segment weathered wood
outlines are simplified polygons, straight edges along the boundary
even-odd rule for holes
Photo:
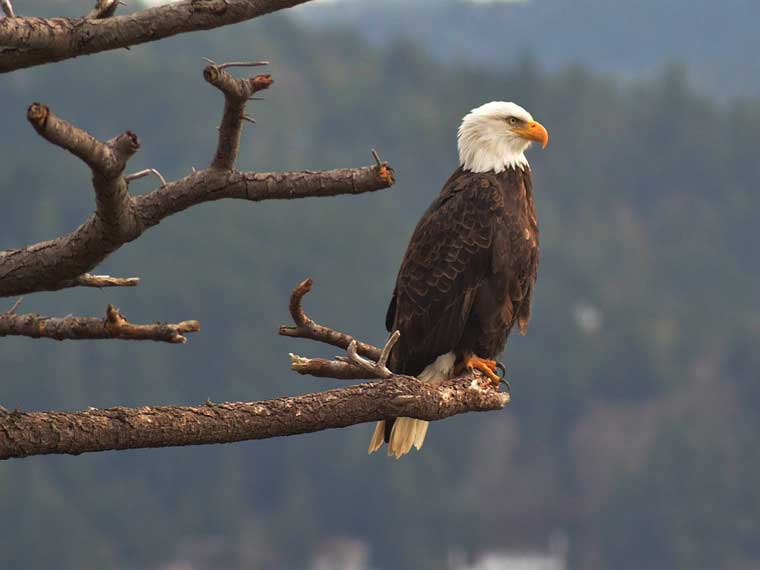
[[[407,376],[395,376],[387,380],[350,386],[323,392],[258,402],[212,403],[196,407],[186,406],[94,409],[78,412],[28,412],[0,410],[0,459],[16,458],[45,454],[78,454],[98,451],[225,443],[293,435],[337,428],[399,416],[436,420],[467,412],[497,410],[509,403],[509,394],[497,392],[486,379],[466,377],[449,381],[437,387]]]
[[[368,167],[313,171],[263,173],[226,170],[237,151],[237,141],[233,144],[229,139],[240,135],[224,128],[217,155],[222,157],[213,167],[195,172],[181,179],[161,186],[152,192],[134,197],[129,195],[123,173],[127,159],[140,147],[136,136],[129,131],[103,144],[86,132],[57,117],[45,105],[35,104],[29,108],[28,119],[41,136],[81,158],[92,169],[97,208],[94,214],[70,234],[19,249],[0,251],[0,297],[15,296],[37,291],[51,291],[82,285],[79,277],[90,271],[121,246],[139,237],[148,229],[169,216],[201,203],[228,198],[252,201],[297,199],[311,197],[323,197],[370,192],[390,187],[394,184],[393,170],[385,163]],[[259,87],[266,82],[258,76]]]
[[[200,331],[199,321],[190,320],[174,324],[168,323],[132,324],[112,305],[108,305],[105,318],[68,316],[64,317],[50,317],[33,314],[25,314],[17,315],[13,310],[0,314],[0,337],[9,336],[23,336],[37,339],[42,338],[58,340],[107,339],[138,340],[148,340],[182,344],[188,342],[183,333]]]
[[[115,15],[108,9],[99,12],[107,17],[91,17],[92,12],[85,18],[60,18],[10,17],[0,19],[0,53],[0,74],[20,69],[60,61],[84,55],[122,48],[162,39],[183,33],[211,29],[236,23],[304,3],[309,0],[184,0],[123,15]]]

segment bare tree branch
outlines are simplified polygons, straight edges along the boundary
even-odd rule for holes
[[[268,75],[236,80],[220,65],[208,65],[204,71],[205,79],[225,94],[225,107],[216,155],[210,167],[168,184],[158,173],[162,183],[159,189],[133,198],[128,191],[128,180],[156,170],[150,169],[125,177],[123,173],[128,160],[140,147],[136,134],[128,131],[107,142],[101,142],[83,130],[54,115],[47,106],[37,103],[30,106],[27,116],[30,123],[43,138],[75,155],[91,167],[97,210],[78,228],[67,235],[20,249],[0,251],[0,297],[86,285],[83,277],[119,247],[137,238],[166,217],[201,203],[227,198],[253,201],[321,197],[370,192],[389,187],[394,183],[394,172],[385,162],[369,167],[314,172],[310,171],[274,173],[239,172],[231,169],[238,152],[244,106],[251,94],[268,87],[273,82]]]
[[[381,352],[378,362],[374,362],[363,357],[358,354],[358,340],[352,340],[347,348],[347,357],[336,357],[335,361],[321,358],[307,358],[291,353],[289,355],[291,359],[291,369],[302,374],[339,379],[391,378],[393,374],[386,366],[390,352],[400,337],[399,331],[395,331],[389,338]]]
[[[437,387],[407,376],[396,376],[384,381],[361,384],[323,392],[259,402],[212,404],[195,407],[156,407],[93,409],[76,413],[0,411],[0,460],[44,454],[78,454],[97,451],[224,443],[293,435],[343,427],[398,416],[418,418],[432,421],[467,412],[502,409],[509,401],[509,395],[466,377],[446,382]]]
[[[162,323],[148,324],[132,324],[112,305],[108,305],[105,318],[68,316],[60,318],[42,316],[35,314],[16,315],[13,311],[0,314],[0,337],[9,336],[22,336],[34,338],[46,338],[58,340],[106,339],[139,340],[149,340],[180,344],[185,344],[188,340],[182,333],[197,332],[201,329],[198,321],[185,321],[175,324]]]
[[[83,55],[121,48],[158,40],[178,34],[215,28],[255,18],[262,15],[304,3],[309,0],[185,0],[118,16],[109,14],[107,10],[101,10],[99,19],[91,17],[92,12],[99,12],[97,7],[85,18],[5,18],[0,21],[0,46],[8,46],[12,48],[0,52],[0,73],[63,60]]]
[[[270,75],[259,75],[250,78],[236,79],[223,69],[232,66],[246,66],[261,65],[265,62],[233,62],[224,64],[210,64],[204,70],[204,77],[206,81],[221,90],[225,97],[224,113],[219,129],[218,147],[210,168],[226,170],[231,170],[238,155],[243,120],[251,120],[244,115],[245,106],[249,99],[258,91],[266,89],[272,85],[273,81]]]
[[[201,203],[228,198],[252,201],[294,199],[312,197],[322,197],[371,192],[390,187],[393,183],[392,171],[386,166],[382,169],[370,165],[363,168],[271,173],[221,171],[209,169],[195,172],[190,175],[144,195],[132,197],[132,213],[135,217],[134,233],[115,236],[104,228],[95,213],[71,234],[20,249],[0,251],[0,297],[15,296],[37,291],[52,291],[74,286],[71,278],[90,271],[111,253],[127,242],[137,238],[145,231],[169,216]]]
[[[319,377],[343,380],[368,379],[373,379],[378,378],[376,374],[365,369],[356,366],[349,362],[319,358],[309,358],[291,353],[289,355],[291,362],[291,369],[301,374]]]
[[[311,290],[313,283],[312,278],[307,278],[294,289],[291,295],[289,309],[296,326],[281,326],[278,333],[284,336],[309,339],[332,345],[346,350],[354,339],[350,336],[319,324],[308,317],[302,306],[303,297]],[[381,349],[369,344],[357,341],[357,352],[378,362],[381,356]]]
[[[128,182],[145,177],[151,174],[155,175],[161,182],[161,186],[165,186],[167,183],[165,179],[161,173],[157,169],[153,168],[148,168],[126,176],[124,178],[126,182]]]
[[[139,286],[140,278],[136,277],[124,278],[119,278],[108,275],[92,275],[87,273],[70,280],[68,285],[65,281],[63,286],[72,287],[90,287],[94,288],[117,287],[134,287]]]
[[[5,313],[7,315],[12,315],[16,313],[16,311],[22,302],[24,297],[20,297]]]

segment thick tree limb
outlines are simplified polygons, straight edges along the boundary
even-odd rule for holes
[[[62,318],[46,317],[35,314],[16,315],[13,311],[0,314],[0,336],[22,336],[34,338],[46,338],[58,340],[106,339],[141,340],[148,340],[182,344],[188,342],[183,333],[200,331],[199,321],[184,321],[177,324],[160,323],[150,324],[132,324],[112,305],[108,305],[105,318],[67,316]]]
[[[466,412],[495,410],[503,408],[509,401],[509,395],[481,385],[470,377],[456,379],[436,387],[407,376],[395,376],[387,380],[351,386],[323,392],[259,402],[214,404],[210,403],[197,407],[156,407],[93,409],[76,413],[0,411],[0,460],[44,454],[78,454],[97,451],[224,443],[293,435],[337,428],[399,416],[438,420]]]
[[[20,249],[0,251],[0,297],[12,296],[38,291],[49,291],[83,285],[81,275],[88,273],[116,249],[133,240],[166,217],[200,203],[228,198],[252,201],[321,197],[370,192],[389,187],[394,183],[393,170],[385,163],[363,168],[273,173],[240,172],[231,170],[238,149],[242,108],[239,99],[271,84],[271,78],[263,75],[248,79],[233,79],[222,66],[206,67],[209,81],[225,93],[226,105],[217,154],[211,167],[170,183],[163,181],[161,187],[144,195],[133,197],[128,194],[127,178],[123,174],[127,161],[139,148],[138,137],[129,131],[105,143],[54,115],[47,106],[36,103],[29,108],[28,119],[38,133],[50,142],[67,150],[85,162],[92,169],[97,208],[94,214],[70,234]]]
[[[252,19],[265,14],[304,3],[309,0],[185,0],[118,16],[97,8],[86,18],[71,19],[63,18],[44,19],[38,18],[5,18],[0,20],[0,45],[12,48],[0,51],[0,73],[63,60],[83,55],[121,48],[158,40],[182,33],[210,29]],[[90,16],[93,12],[104,14],[98,17]]]

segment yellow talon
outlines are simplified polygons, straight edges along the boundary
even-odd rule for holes
[[[493,382],[498,386],[501,380],[496,371],[498,369],[498,365],[495,360],[483,359],[473,354],[465,360],[465,367],[470,371],[476,369],[483,373]]]

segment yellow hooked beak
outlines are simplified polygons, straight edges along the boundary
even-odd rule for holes
[[[525,139],[537,142],[541,144],[543,149],[547,147],[549,140],[549,136],[545,127],[537,121],[530,121],[524,125],[514,129],[517,134]]]

